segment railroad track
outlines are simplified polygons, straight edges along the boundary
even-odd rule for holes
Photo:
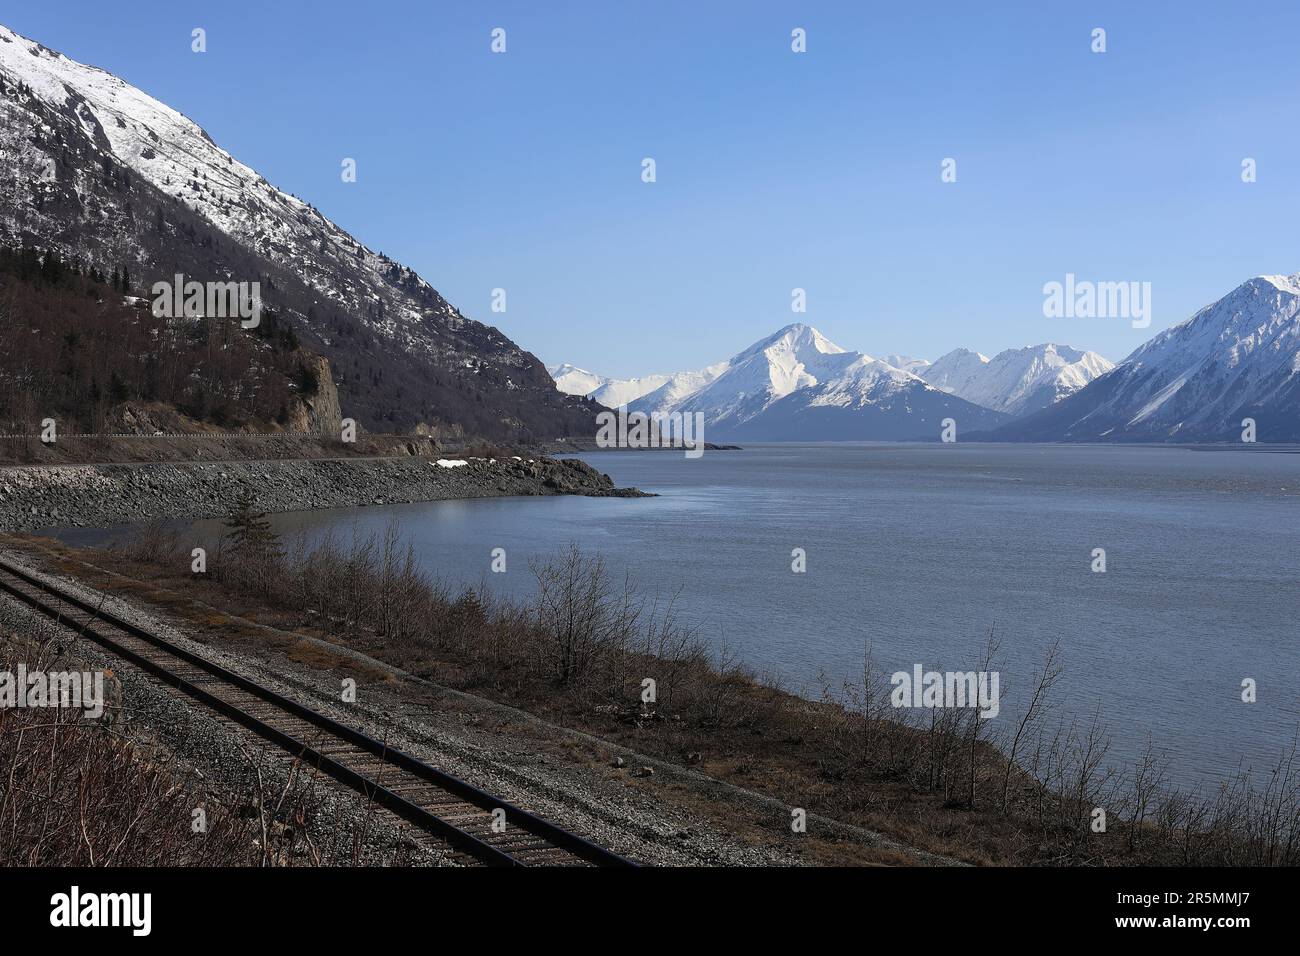
[[[401,751],[174,644],[0,558],[0,589],[279,747],[450,846],[454,859],[464,863],[503,866],[636,866],[631,861]]]

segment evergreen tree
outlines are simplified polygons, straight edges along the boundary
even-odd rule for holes
[[[278,557],[281,553],[278,538],[264,512],[256,511],[254,495],[250,489],[244,488],[231,513],[223,523],[227,529],[226,537],[231,543],[231,550],[234,554],[253,557]]]
[[[455,630],[474,632],[486,624],[487,618],[485,610],[477,593],[468,587],[452,605],[448,616]]]
[[[58,285],[63,275],[63,264],[56,250],[52,249],[46,252],[42,261],[41,272],[42,278],[51,284]]]

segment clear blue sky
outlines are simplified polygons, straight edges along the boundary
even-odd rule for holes
[[[1254,274],[1300,271],[1300,6],[1293,2],[1079,3],[655,2],[341,2],[28,1],[0,6],[5,24],[70,56],[108,69],[195,119],[216,141],[282,188],[301,196],[368,244],[412,266],[467,314],[494,324],[539,356],[621,376],[706,365],[799,318],[847,348],[933,357],[958,345],[988,352],[1050,340],[1095,349],[1115,360]],[[1069,272],[1096,280],[1151,281],[1154,323],[1145,331],[1119,319],[1044,319],[1041,286]],[[808,314],[790,314],[790,289],[807,288]],[[341,158],[357,158],[359,182],[340,182]],[[508,53],[491,54],[489,31],[507,29]],[[194,26],[208,30],[208,54],[189,51]],[[957,158],[958,183],[940,183],[942,158]],[[791,28],[807,29],[808,53],[790,52]],[[508,290],[508,312],[489,312],[492,288]],[[1258,160],[1258,183],[1241,183],[1242,158]],[[658,183],[640,182],[644,156],[658,161]],[[1090,52],[1090,31],[1106,28],[1108,52]]]

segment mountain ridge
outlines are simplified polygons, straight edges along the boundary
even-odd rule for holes
[[[708,435],[721,440],[780,440],[817,435],[819,440],[938,440],[942,418],[957,417],[965,428],[995,427],[1007,417],[942,392],[915,375],[864,353],[845,350],[811,326],[794,322],[762,338],[723,361],[701,369],[667,376],[664,384],[626,403],[629,411],[650,415],[703,415]],[[574,365],[552,366],[563,375],[573,375]],[[608,390],[611,380],[577,369],[599,381]],[[588,393],[592,398],[601,393],[597,388]],[[565,383],[576,388],[576,377]]]
[[[1060,403],[988,433],[988,440],[1027,441],[1116,441],[1241,442],[1244,418],[1255,419],[1257,441],[1300,442],[1300,275],[1255,275],[1179,324],[1156,334],[1112,369]]]
[[[1049,342],[1027,347],[1005,349],[990,358],[967,349],[954,349],[917,373],[940,388],[980,405],[1014,416],[1019,416],[1051,405],[1084,387],[1097,377],[1115,366],[1097,353]]]
[[[979,429],[1051,403],[1080,389],[1112,364],[1096,353],[1051,343],[1000,352],[992,359],[970,349],[957,348],[934,362],[893,353],[882,359],[841,348],[813,327],[796,321],[766,336],[727,359],[701,370],[638,379],[614,380],[568,365],[550,367],[565,380],[556,387],[583,393],[613,408],[626,403],[630,411],[648,414],[702,413],[713,434],[728,440],[785,440],[771,436],[809,429],[823,440],[838,440],[832,423],[838,419],[859,439],[865,428],[874,438],[935,437],[939,432],[933,421],[905,402],[900,404],[902,418],[892,422],[882,409],[893,406],[893,395],[908,391],[919,398],[916,381],[960,401],[935,405],[932,395],[924,401],[940,416],[965,420],[961,427]],[[659,388],[647,391],[643,385],[650,379],[667,379]],[[854,409],[872,424],[848,422]],[[908,415],[925,428],[900,424]]]
[[[466,317],[414,271],[368,248],[305,202],[277,188],[219,147],[198,124],[109,72],[84,65],[0,25],[0,150],[14,186],[0,192],[0,238],[11,246],[35,245],[107,271],[120,266],[145,285],[180,273],[201,280],[260,281],[264,301],[297,330],[306,347],[330,359],[345,410],[370,430],[411,430],[525,440],[591,432],[597,406],[556,392],[541,362],[492,327]]]

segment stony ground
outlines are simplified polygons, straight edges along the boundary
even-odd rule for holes
[[[258,510],[270,512],[463,498],[520,495],[637,496],[636,490],[615,488],[610,478],[578,460],[504,458],[443,458],[414,456],[395,458],[239,461],[204,463],[107,464],[0,468],[0,530],[26,531],[57,526],[96,527],[155,518],[212,518],[227,515],[244,490],[252,491]]]

